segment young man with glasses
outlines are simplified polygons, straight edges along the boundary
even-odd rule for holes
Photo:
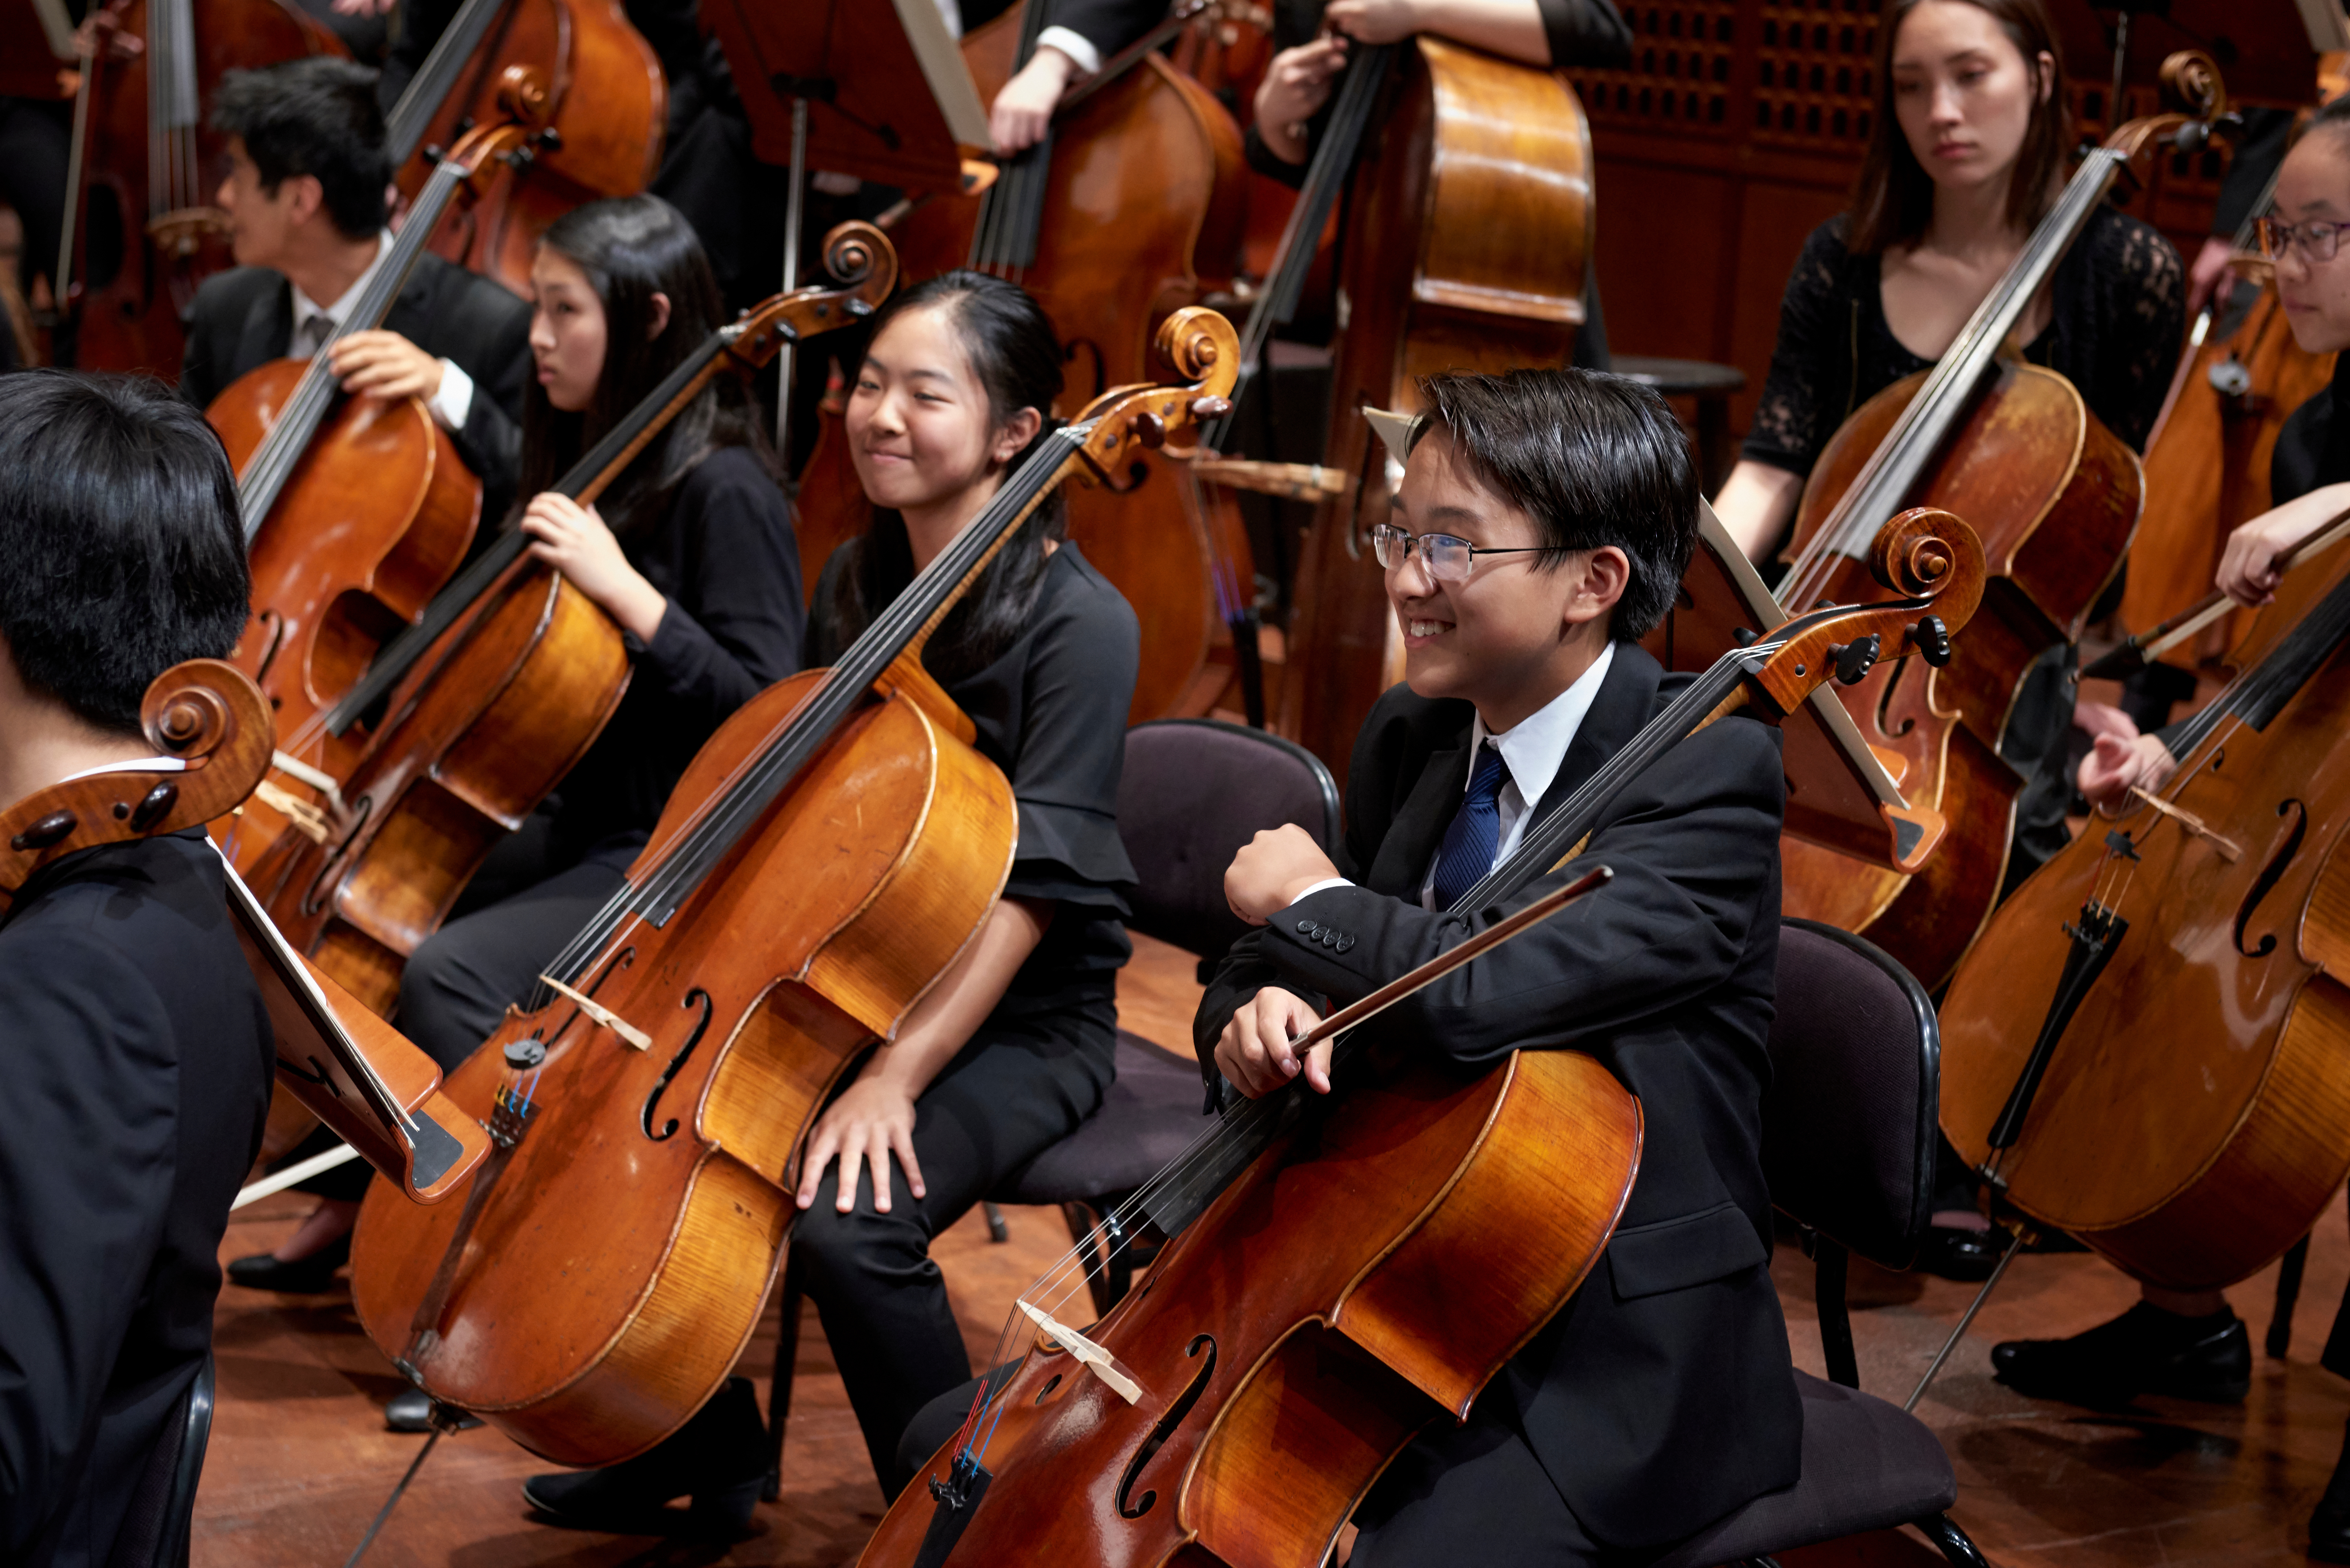
[[[1495,1565],[1638,1561],[1797,1475],[1802,1421],[1780,1307],[1769,1276],[1771,1208],[1757,1154],[1779,923],[1778,841],[1785,790],[1776,730],[1733,719],[1700,731],[1627,785],[1601,815],[1582,862],[1613,867],[1610,886],[1366,1025],[1414,1052],[1438,1052],[1474,1072],[1520,1049],[1574,1048],[1596,1056],[1642,1101],[1642,1166],[1606,1263],[1484,1391],[1465,1425],[1440,1422],[1399,1458],[1357,1512],[1356,1568],[1467,1559]],[[1669,607],[1695,541],[1699,494],[1685,435],[1662,399],[1626,379],[1568,369],[1429,380],[1393,515],[1374,540],[1406,646],[1407,682],[1384,694],[1361,729],[1348,777],[1346,841],[1335,863],[1297,826],[1260,834],[1227,871],[1226,896],[1256,930],[1227,954],[1203,999],[1194,1032],[1205,1075],[1255,1097],[1303,1077],[1328,1089],[1326,1046],[1301,1061],[1288,1044],[1334,1007],[1353,1001],[1559,883],[1555,873],[1490,906],[1460,908],[1463,893],[1518,846],[1530,822],[1559,807],[1684,687],[1637,645]]]
[[[1992,1348],[1994,1375],[2026,1394],[2094,1406],[2122,1405],[2147,1392],[2219,1403],[2241,1403],[2250,1390],[2251,1358],[2247,1330],[2220,1292],[2179,1293],[2141,1285],[2143,1300],[2122,1316],[2066,1339],[2010,1341]],[[2350,256],[2343,242],[2350,227],[2350,99],[2323,108],[2279,171],[2272,211],[2259,223],[2262,253],[2274,263],[2276,286],[2295,340],[2304,351],[2319,355],[2350,349]],[[2276,506],[2232,532],[2217,575],[2217,587],[2249,607],[2268,602],[2278,581],[2277,559],[2350,507],[2350,354],[2342,356],[2333,382],[2288,418],[2276,444],[2270,482]],[[2157,789],[2178,765],[2162,734],[2102,734],[2078,771],[2081,791],[2101,810],[2118,805],[2132,786]],[[2350,1563],[2350,1440],[2310,1521],[2309,1555],[2322,1561]],[[2350,1377],[2350,1295],[2346,1295],[2320,1359],[2327,1370]]]

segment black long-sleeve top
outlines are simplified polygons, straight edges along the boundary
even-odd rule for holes
[[[0,1054],[8,1063],[8,1092],[0,1097],[0,1561],[22,1568],[93,1568],[126,1558],[121,1534],[141,1480],[209,1351],[227,1209],[258,1147],[274,1073],[275,1035],[229,919],[222,862],[198,830],[68,855],[26,884],[0,923]]]
[[[562,784],[553,822],[556,852],[560,860],[591,855],[624,865],[644,843],[685,767],[720,724],[758,691],[798,670],[805,619],[796,542],[785,496],[748,450],[726,446],[706,457],[681,483],[660,523],[622,535],[623,554],[670,602],[650,642],[625,636],[634,671],[628,690],[607,729]]]
[[[1074,1089],[1081,1076],[1097,1091],[1113,1076],[1116,975],[1132,951],[1122,924],[1135,875],[1116,823],[1126,723],[1139,660],[1139,623],[1125,599],[1073,544],[1064,542],[1049,561],[1022,635],[984,667],[942,679],[943,689],[975,725],[977,749],[1003,771],[1012,786],[1018,815],[1018,843],[1002,897],[1055,904],[1054,919],[983,1028],[993,1036],[1014,1035],[1063,1046]],[[834,663],[847,643],[832,610],[854,556],[847,545],[829,558],[820,579],[809,636],[810,664]]]
[[[2136,218],[2106,206],[2097,212],[2055,271],[2052,323],[2025,349],[2025,358],[2067,377],[2095,417],[2133,449],[2142,448],[2164,399],[2184,327],[2184,272],[2178,254],[2158,231]],[[1771,367],[1742,455],[1804,475],[1850,412],[1892,383],[1935,364],[1903,346],[1887,325],[1881,298],[1878,257],[1854,254],[1845,247],[1846,220],[1840,215],[1814,229],[1787,282]]]
[[[1620,67],[1630,64],[1633,32],[1612,0],[1537,0],[1553,68]],[[1293,165],[1273,155],[1252,122],[1245,134],[1246,159],[1253,169],[1289,186],[1300,186],[1330,115],[1328,103],[1308,121],[1306,161]],[[1289,49],[1311,42],[1320,30],[1324,0],[1275,0],[1274,39],[1278,49]]]

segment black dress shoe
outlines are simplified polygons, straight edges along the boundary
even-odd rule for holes
[[[2240,1403],[2249,1391],[2251,1365],[2248,1333],[2242,1321],[2228,1309],[2203,1318],[2185,1318],[2142,1302],[2118,1318],[2065,1340],[2006,1341],[1993,1346],[1992,1362],[1997,1379],[2027,1395],[2098,1407],[2126,1404],[2141,1394],[2156,1394],[2214,1403]]]
[[[336,1272],[349,1260],[350,1240],[348,1233],[307,1258],[286,1262],[266,1252],[231,1261],[226,1271],[228,1281],[242,1287],[289,1293],[318,1293],[330,1288]]]
[[[432,1430],[433,1399],[421,1389],[411,1386],[394,1395],[384,1408],[386,1429],[396,1432],[422,1433]],[[481,1418],[469,1413],[460,1413],[455,1430],[475,1429],[484,1424]]]
[[[2309,1522],[2310,1540],[2306,1555],[2316,1561],[2335,1563],[2350,1563],[2350,1496],[2337,1496],[2330,1490],[2320,1500]]]
[[[1914,1268],[1960,1282],[1980,1282],[1990,1279],[2006,1245],[2005,1233],[1934,1225],[1929,1228]]]
[[[739,1534],[748,1526],[767,1467],[768,1444],[752,1386],[746,1378],[733,1377],[678,1432],[639,1457],[602,1469],[545,1473],[528,1478],[523,1485],[524,1500],[548,1522],[566,1527],[622,1533],[712,1536]],[[690,1511],[674,1511],[666,1505],[679,1496],[691,1496]]]

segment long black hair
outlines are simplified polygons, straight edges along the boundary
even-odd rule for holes
[[[1029,459],[1055,426],[1049,411],[1063,385],[1063,353],[1049,319],[1035,299],[1015,284],[976,271],[957,269],[899,294],[876,318],[868,342],[877,341],[890,321],[909,310],[939,310],[960,342],[988,401],[991,425],[998,429],[1029,408],[1044,416],[1037,435],[1003,466],[1007,473]],[[1025,626],[1042,585],[1052,543],[1066,536],[1066,513],[1057,491],[1035,511],[1005,543],[928,642],[924,662],[934,676],[948,683],[981,670],[1008,649]],[[901,514],[878,505],[865,532],[840,547],[837,564],[827,570],[827,594],[817,618],[816,658],[829,664],[911,582],[915,570],[910,541]]]
[[[638,406],[723,323],[723,308],[710,263],[693,229],[683,216],[660,198],[648,194],[593,202],[570,211],[547,228],[540,244],[580,267],[603,306],[607,330],[604,362],[589,405],[578,413],[556,410],[535,378],[526,390],[519,504],[553,487],[584,452]],[[624,536],[661,518],[677,487],[699,462],[721,446],[747,447],[775,477],[777,466],[740,379],[722,373],[637,456],[598,504],[615,533]],[[671,308],[666,325],[655,334],[655,295],[665,296]]]

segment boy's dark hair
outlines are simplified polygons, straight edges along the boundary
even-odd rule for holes
[[[1459,456],[1479,481],[1529,514],[1553,553],[1536,557],[1536,569],[1553,570],[1566,553],[1615,545],[1630,560],[1630,578],[1611,616],[1608,633],[1615,640],[1636,640],[1658,625],[1669,607],[1696,544],[1700,493],[1687,434],[1664,398],[1630,378],[1577,369],[1513,370],[1499,376],[1452,371],[1421,380],[1423,412],[1411,430],[1413,447],[1434,430],[1448,433]]]
[[[266,192],[274,194],[286,179],[310,174],[321,182],[324,208],[339,234],[353,240],[375,237],[388,221],[385,192],[394,173],[386,149],[386,128],[376,93],[378,71],[331,57],[309,57],[262,68],[224,72],[210,119],[216,131],[241,139]]]
[[[555,486],[581,456],[635,410],[724,323],[720,292],[702,243],[688,219],[659,196],[642,194],[592,202],[573,209],[548,227],[539,244],[581,268],[607,316],[605,359],[588,408],[569,414],[554,407],[535,378],[525,389],[523,466],[515,506]],[[773,452],[739,377],[717,377],[645,447],[598,500],[599,511],[623,537],[660,522],[683,482],[702,461],[722,446],[743,447],[780,481]],[[667,323],[655,334],[656,294],[669,301]]]
[[[250,587],[234,478],[221,441],[200,412],[152,379],[86,376],[42,369],[0,378],[0,638],[26,685],[58,700],[86,722],[136,736],[142,697],[154,678],[182,659],[227,655],[247,621]]]

